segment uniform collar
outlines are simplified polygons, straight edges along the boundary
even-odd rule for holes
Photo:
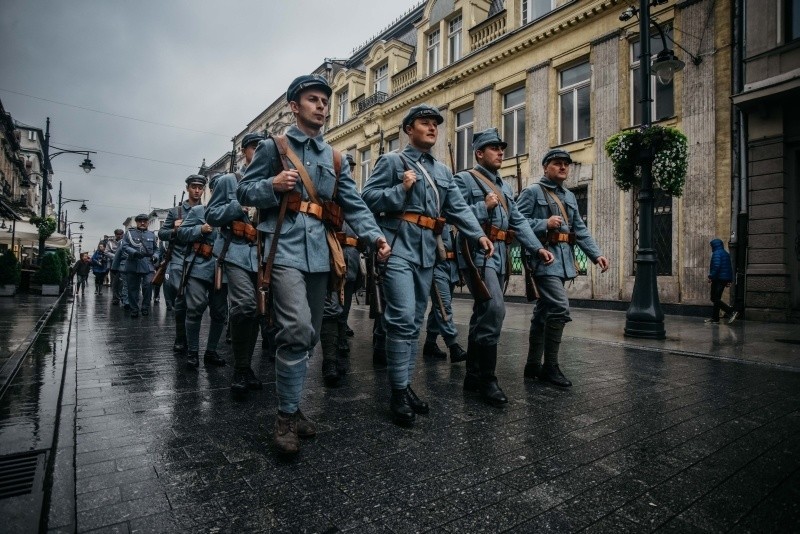
[[[561,185],[560,185],[553,181],[543,176],[540,179],[539,183],[544,186],[550,189],[558,190],[563,192],[567,189],[563,185],[563,181]]]
[[[322,152],[326,144],[323,139],[321,133],[315,137],[309,137],[295,125],[292,125],[286,132],[287,137],[291,138],[299,144],[303,145],[309,140],[311,141],[310,145],[318,152]]]
[[[481,165],[475,164],[475,169],[485,176],[493,179],[497,183],[501,184],[503,183],[499,173],[495,172],[491,172],[487,169]]]
[[[423,152],[418,149],[409,143],[403,150],[402,153],[405,157],[412,161],[416,162],[420,161],[420,159],[432,161],[435,161],[435,158],[429,153]]]

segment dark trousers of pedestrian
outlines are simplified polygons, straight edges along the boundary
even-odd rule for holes
[[[124,303],[122,295],[122,291],[123,277],[121,272],[116,270],[111,270],[111,281],[112,303],[117,304],[121,301]]]
[[[713,305],[712,318],[713,321],[720,321],[720,309],[727,315],[730,315],[734,309],[730,306],[722,301],[722,295],[729,281],[714,280],[711,282],[710,297]]]
[[[107,273],[103,272],[104,273],[94,273],[95,279],[95,294],[102,294],[102,290],[105,280]]]
[[[137,313],[141,310],[149,310],[150,306],[152,286],[151,283],[154,273],[150,272],[146,273],[128,272],[127,276],[128,302],[131,308],[132,313]]]
[[[76,293],[85,291],[85,287],[87,283],[88,279],[88,275],[85,276],[77,275],[76,292],[75,290]]]

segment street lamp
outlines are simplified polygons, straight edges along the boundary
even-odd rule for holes
[[[60,181],[59,183],[58,208],[57,216],[58,226],[59,233],[61,230],[61,221],[62,205],[71,202],[81,202],[79,209],[83,214],[89,209],[86,205],[87,199],[73,199],[62,197],[62,185]]]
[[[49,174],[52,173],[52,166],[51,161],[57,156],[65,153],[85,155],[85,158],[79,166],[87,173],[91,171],[94,167],[90,159],[90,154],[96,154],[96,151],[74,150],[63,149],[53,146],[57,151],[51,154],[50,151],[50,118],[47,116],[45,138],[42,148],[45,161],[42,174],[42,193],[41,216],[43,220],[47,217],[48,193],[48,184]],[[45,238],[39,237],[39,259],[43,258],[45,246]],[[82,211],[86,212],[85,200],[81,208]],[[58,225],[60,225],[60,211]]]
[[[639,244],[635,260],[636,266],[635,279],[631,302],[626,314],[625,336],[638,338],[665,339],[664,315],[659,302],[657,282],[657,254],[653,246],[653,207],[654,197],[653,190],[652,167],[654,155],[650,149],[647,153],[642,155],[641,172],[641,184],[638,196],[639,206]],[[677,59],[672,51],[668,50],[664,33],[658,24],[650,19],[650,3],[657,5],[667,0],[640,0],[639,14],[640,44],[640,78],[642,97],[641,102],[642,128],[648,128],[652,122],[651,107],[652,100],[650,78],[654,73],[661,84],[670,83],[675,72],[684,68],[683,62]],[[650,33],[651,21],[662,39],[663,49],[651,64]],[[631,6],[620,15],[620,20],[625,21],[637,14],[636,8]]]

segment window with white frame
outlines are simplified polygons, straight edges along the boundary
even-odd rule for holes
[[[505,153],[506,157],[512,157],[526,152],[525,147],[526,140],[525,97],[525,87],[520,88],[509,92],[503,95],[503,115],[502,119],[503,127],[503,139],[508,145]]]
[[[374,90],[374,93],[380,92],[388,94],[388,63],[384,63],[384,64],[378,67],[373,70],[374,78],[374,82],[373,86]]]
[[[337,94],[337,108],[338,124],[342,124],[348,120],[349,116],[349,110],[350,106],[349,97],[349,90],[346,88]]]
[[[29,130],[27,136],[28,140],[31,141],[36,141],[37,139],[37,132],[33,130]]]
[[[785,42],[790,42],[800,38],[800,0],[784,0],[785,37]]]
[[[590,136],[590,90],[591,68],[590,63],[586,62],[563,70],[559,74],[559,109],[560,143],[567,143]]]
[[[440,30],[436,29],[427,35],[427,47],[428,75],[432,74],[438,71],[440,67]]]
[[[548,13],[554,9],[555,0],[521,0],[521,5],[522,23],[525,24],[537,19]]]
[[[371,148],[366,148],[360,151],[360,177],[363,184],[367,180],[370,176],[371,160]]]
[[[457,171],[471,168],[473,165],[473,152],[471,146],[474,129],[474,108],[469,108],[456,113],[455,144],[455,163]]]
[[[650,76],[651,104],[651,116],[653,120],[657,121],[672,117],[674,113],[674,80],[665,85],[658,82],[656,76]],[[630,44],[631,55],[630,62],[631,109],[632,125],[637,125],[642,123],[641,101],[642,97],[640,64],[641,42],[638,38]],[[654,55],[663,50],[663,43],[659,35],[652,35],[650,42],[651,54]],[[671,35],[672,31],[671,27],[664,27],[663,30],[668,39]]]
[[[462,28],[462,16],[461,15],[449,21],[448,44],[449,53],[448,56],[448,64],[451,64],[457,61],[461,58]]]
[[[396,138],[389,139],[387,145],[387,152],[392,152],[398,150],[400,146],[400,142],[399,137],[394,137]]]

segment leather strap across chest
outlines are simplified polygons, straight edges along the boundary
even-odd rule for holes
[[[500,203],[508,215],[509,209],[507,201],[505,196],[501,190],[497,188],[496,184],[476,169],[469,169],[468,172],[477,180],[478,180],[490,188],[493,193],[497,196]]]
[[[570,227],[569,217],[564,205],[557,195],[549,189],[539,184],[539,185],[543,192],[544,192],[552,198],[558,207],[568,227]]]

